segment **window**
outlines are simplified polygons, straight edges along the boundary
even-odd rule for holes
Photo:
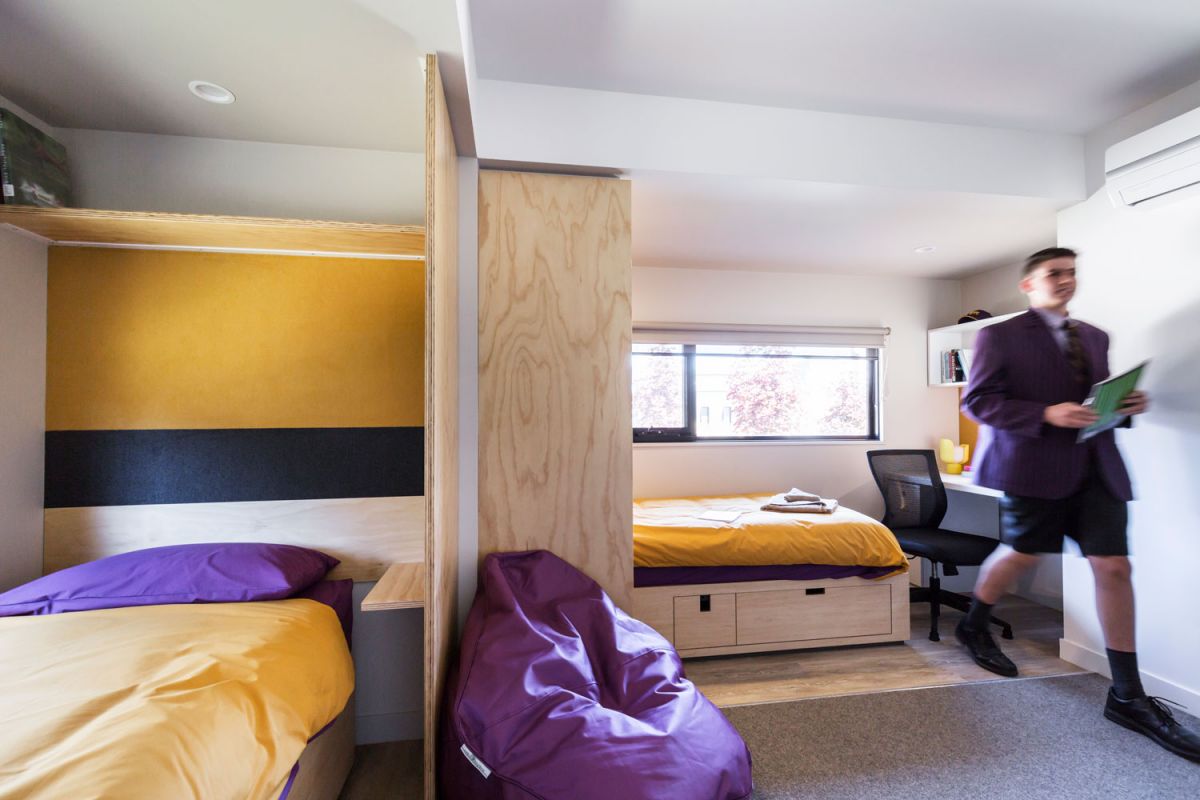
[[[879,345],[861,344],[861,334],[848,343],[836,343],[837,335],[813,336],[772,329],[772,336],[756,335],[747,329],[720,331],[637,330],[632,358],[634,442],[718,440],[879,440],[879,377],[882,334],[875,334]],[[805,339],[825,339],[817,344],[804,343]],[[668,341],[651,341],[657,334]],[[779,343],[788,339],[798,343]]]

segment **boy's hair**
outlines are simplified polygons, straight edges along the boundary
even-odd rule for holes
[[[1054,247],[1041,250],[1029,256],[1026,260],[1022,272],[1022,277],[1027,276],[1041,264],[1049,260],[1066,257],[1077,258],[1077,254],[1073,249],[1062,247]]]

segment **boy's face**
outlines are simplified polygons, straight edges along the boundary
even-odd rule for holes
[[[1064,309],[1076,291],[1076,275],[1075,258],[1067,256],[1049,260],[1042,263],[1020,281],[1019,286],[1022,292],[1028,296],[1031,306],[1059,310]]]

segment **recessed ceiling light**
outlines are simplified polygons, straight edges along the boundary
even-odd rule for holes
[[[924,246],[920,246],[914,249],[914,253],[921,254],[926,254],[934,252],[936,250],[936,246],[930,245],[926,245]]]
[[[197,97],[208,102],[219,104],[231,104],[236,100],[235,95],[227,89],[217,84],[207,81],[198,80],[189,82],[188,86],[190,91]]]

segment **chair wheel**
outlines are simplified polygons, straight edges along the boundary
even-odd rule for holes
[[[940,636],[937,631],[932,631],[929,635],[929,640],[936,642],[940,641]]]
[[[1012,630],[1010,627],[1005,627],[1002,631],[1001,635],[1003,639],[1010,640],[1014,638]]]

